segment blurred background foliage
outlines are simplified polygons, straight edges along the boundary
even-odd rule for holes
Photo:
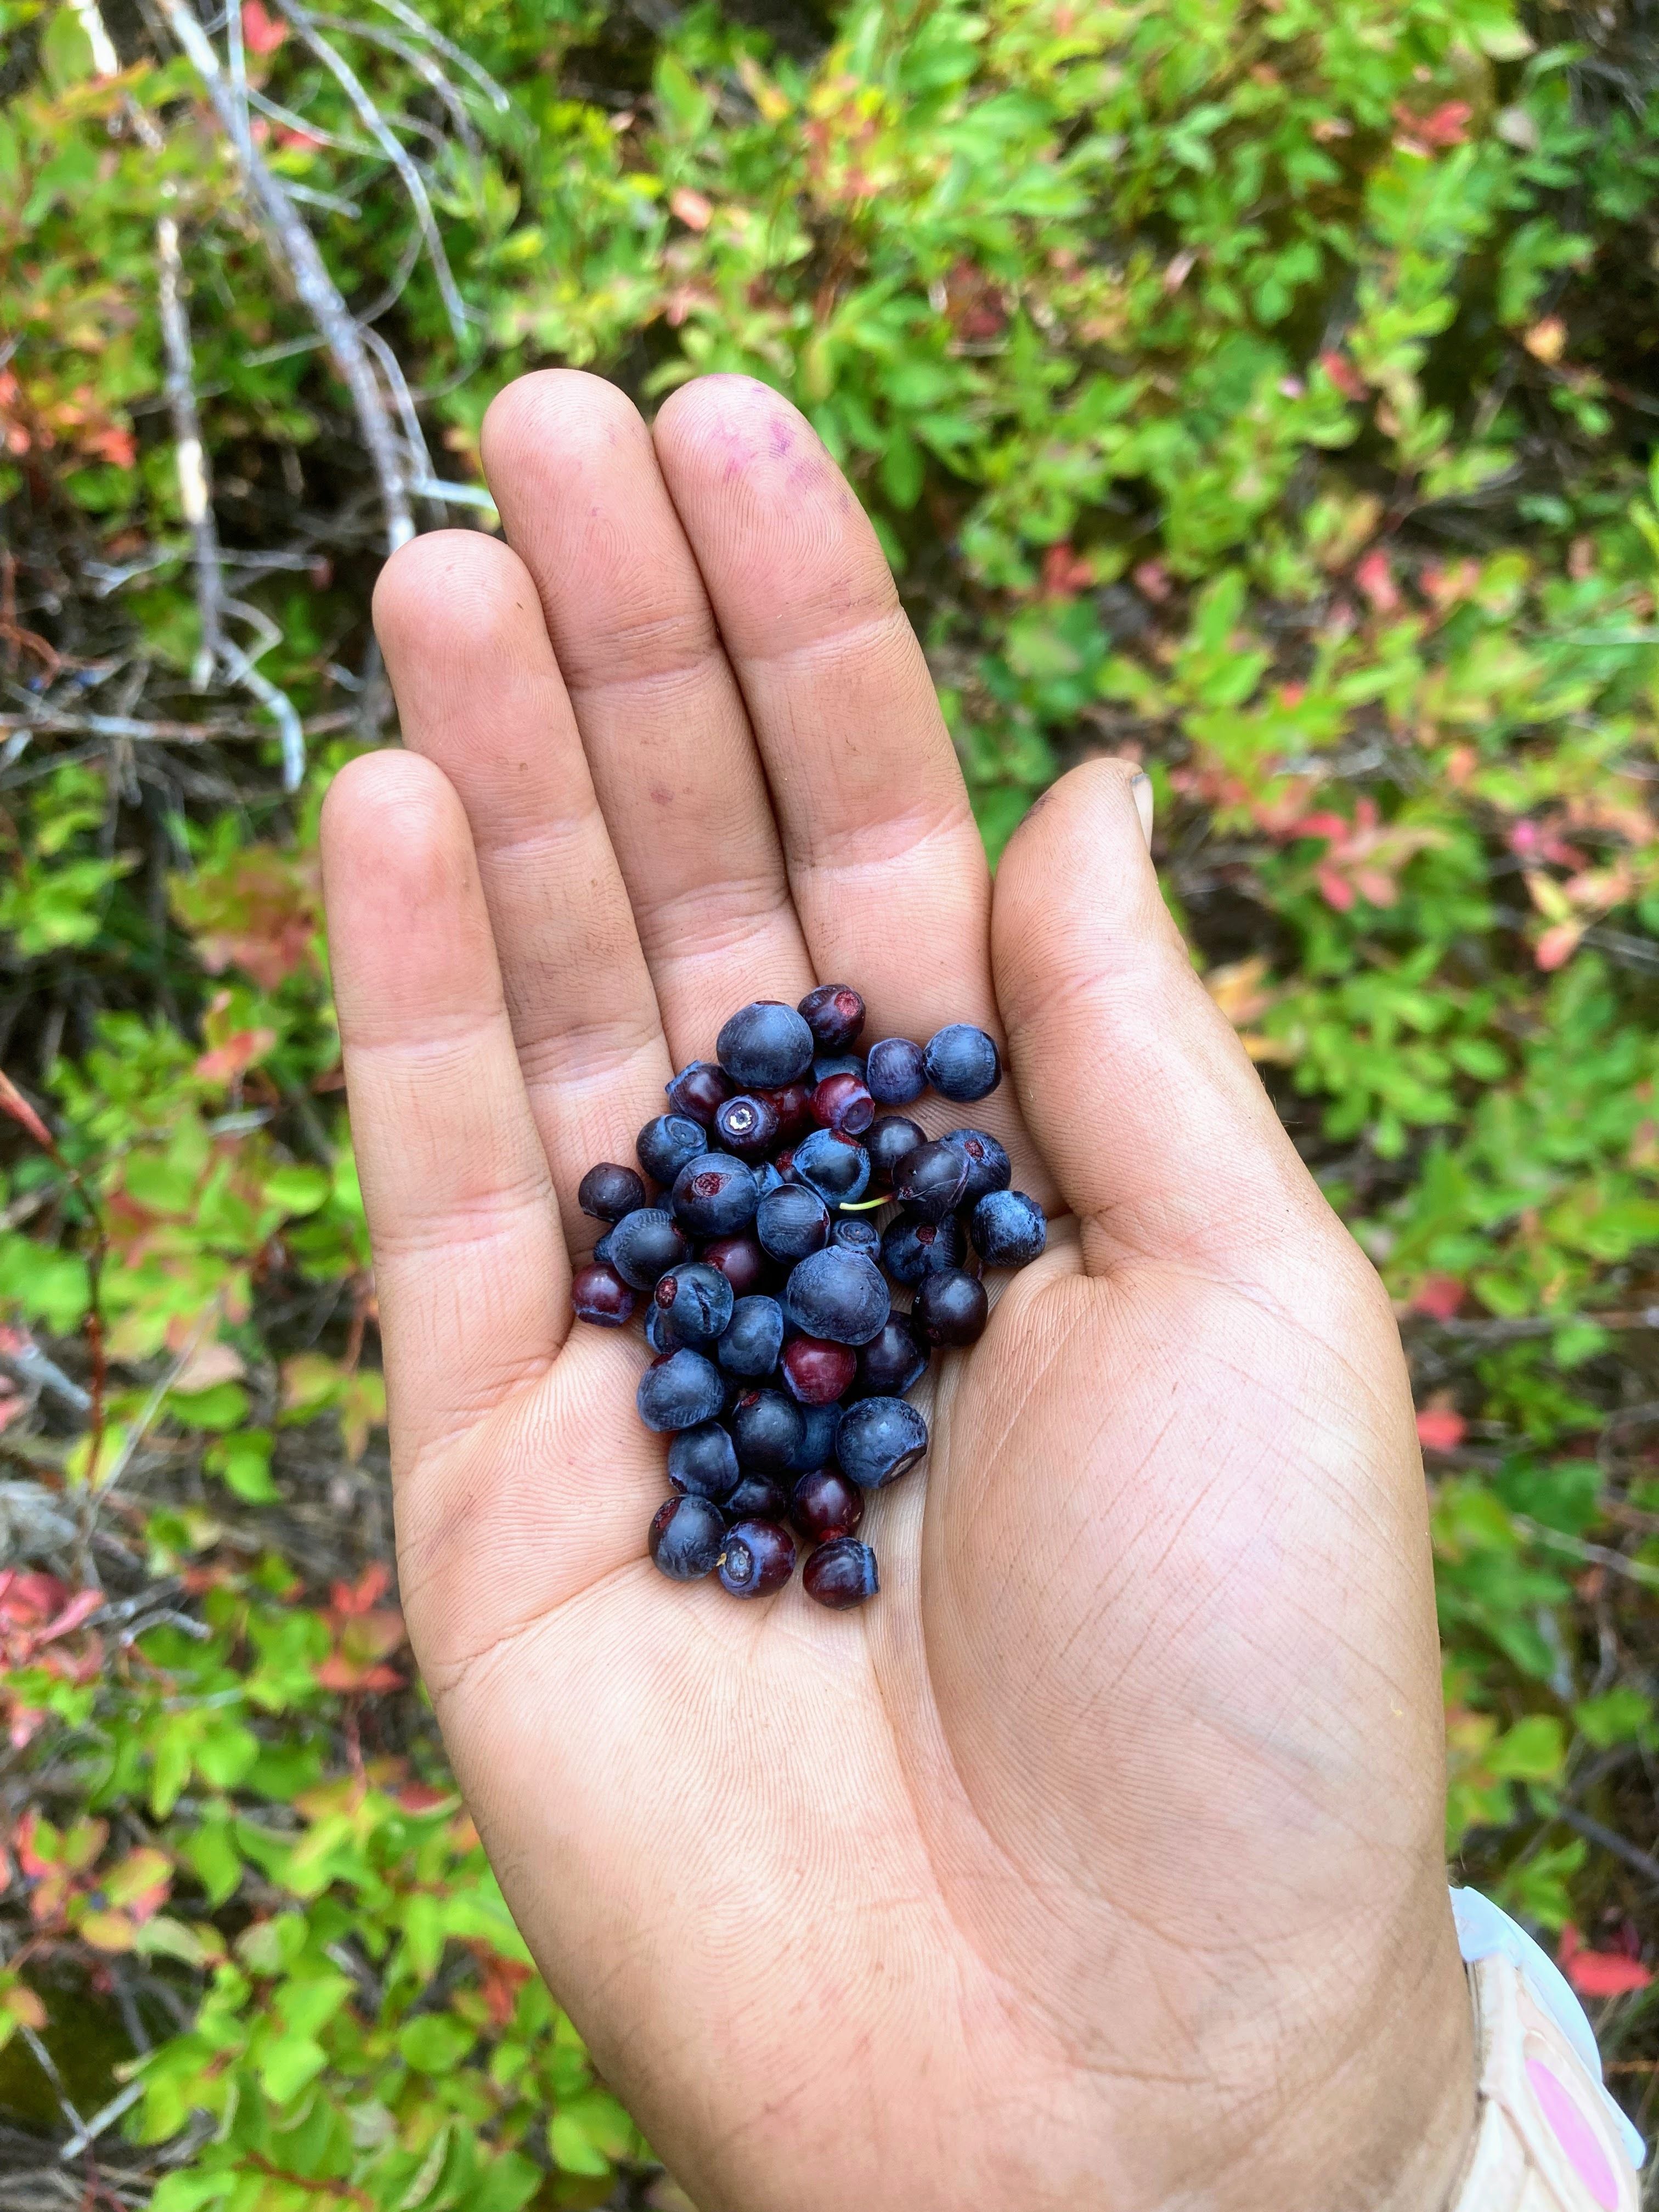
[[[374,1287],[343,1113],[313,860],[319,797],[341,759],[396,734],[364,609],[378,560],[411,528],[494,523],[476,465],[479,420],[504,379],[546,361],[592,366],[650,404],[691,374],[742,369],[785,389],[810,416],[868,504],[929,651],[993,855],[1044,782],[1091,751],[1133,754],[1154,776],[1167,895],[1304,1154],[1395,1294],[1418,1385],[1445,1632],[1453,1859],[1540,1931],[1597,2012],[1614,2088],[1646,2119],[1659,2059],[1656,1586],[1659,1584],[1659,12],[1650,0],[867,0],[849,9],[634,0],[245,0],[227,16],[163,0],[0,0],[0,1057],[9,1074],[0,1228],[0,2212],[75,2203],[276,2211],[680,2203],[532,1972],[443,1768],[393,1601]]]

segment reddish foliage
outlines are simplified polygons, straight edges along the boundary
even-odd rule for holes
[[[1559,1948],[1559,1961],[1570,1983],[1581,1996],[1606,1999],[1648,1988],[1653,1978],[1651,1972],[1638,1960],[1622,1953],[1601,1951],[1584,1948],[1578,1930],[1571,1922],[1562,1929]]]

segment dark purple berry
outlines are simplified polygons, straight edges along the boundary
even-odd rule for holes
[[[858,1606],[878,1593],[879,1586],[875,1553],[870,1547],[847,1535],[825,1543],[812,1553],[803,1571],[803,1584],[808,1595],[819,1603],[833,1609],[848,1609]]]
[[[752,1233],[746,1232],[713,1240],[702,1247],[699,1257],[725,1274],[739,1299],[760,1290],[771,1279],[773,1271],[767,1255]]]
[[[799,1003],[799,1011],[807,1023],[820,1049],[829,1052],[842,1051],[854,1043],[861,1032],[866,1015],[863,998],[848,985],[823,985],[808,993]]]
[[[793,1399],[776,1390],[749,1391],[738,1399],[730,1415],[730,1425],[741,1470],[745,1473],[779,1474],[788,1471],[791,1459],[801,1443],[804,1425],[801,1412]]]
[[[949,1213],[938,1224],[901,1218],[891,1223],[881,1237],[881,1264],[895,1280],[908,1286],[918,1285],[927,1274],[943,1267],[958,1266],[965,1255],[965,1238],[957,1216]]]
[[[801,1014],[781,1002],[758,1000],[742,1008],[723,1024],[716,1042],[720,1066],[738,1088],[744,1090],[775,1088],[799,1082],[811,1066],[815,1046],[812,1033]]]
[[[942,1027],[930,1039],[923,1055],[926,1077],[935,1091],[953,1102],[966,1103],[980,1100],[995,1088],[1001,1079],[1001,1064],[995,1042],[982,1029],[959,1022]]]
[[[854,1074],[839,1073],[825,1077],[812,1091],[812,1111],[820,1125],[850,1136],[859,1136],[870,1127],[875,1117],[874,1103],[866,1085]]]
[[[729,1375],[750,1381],[763,1381],[776,1367],[783,1340],[784,1322],[781,1307],[775,1299],[762,1295],[750,1295],[737,1301],[727,1327],[716,1348],[716,1357],[722,1370]]]
[[[872,1177],[878,1185],[890,1186],[908,1157],[927,1142],[925,1132],[917,1123],[903,1116],[888,1115],[877,1120],[862,1139],[871,1158]]]
[[[720,1504],[729,1525],[746,1520],[781,1521],[787,1516],[787,1496],[784,1483],[775,1477],[757,1474],[741,1474],[734,1488]]]
[[[732,1319],[734,1305],[732,1287],[723,1273],[703,1261],[691,1261],[673,1268],[661,1278],[653,1291],[653,1301],[662,1317],[663,1327],[672,1341],[700,1347],[720,1337]]]
[[[651,1559],[661,1572],[673,1579],[688,1581],[705,1577],[718,1565],[726,1539],[726,1521],[717,1507],[698,1496],[671,1497],[659,1508],[650,1525],[648,1544]]]
[[[650,1291],[665,1272],[690,1258],[690,1247],[670,1213],[660,1208],[641,1208],[623,1217],[610,1234],[610,1263],[634,1289]]]
[[[783,1299],[786,1322],[805,1334],[853,1346],[866,1342],[878,1333],[889,1317],[891,1297],[880,1268],[866,1255],[841,1247],[831,1247],[802,1260],[790,1273]]]
[[[895,1177],[892,1186],[894,1195],[921,1220],[937,1223],[955,1208],[968,1180],[969,1170],[967,1156],[956,1146],[936,1141],[922,1145],[908,1155]]]
[[[976,1342],[985,1329],[988,1313],[988,1295],[978,1279],[958,1267],[931,1273],[924,1279],[917,1293],[914,1318],[926,1342],[935,1346],[964,1346]]]
[[[821,1469],[832,1459],[843,1409],[838,1402],[820,1406],[801,1406],[803,1429],[800,1443],[791,1455],[788,1470],[793,1475]]]
[[[639,1133],[635,1148],[643,1173],[662,1186],[671,1186],[683,1166],[708,1150],[708,1133],[696,1121],[680,1114],[667,1114],[653,1118]]]
[[[610,1264],[596,1261],[575,1273],[572,1284],[572,1304],[578,1319],[603,1327],[624,1327],[632,1317],[636,1304],[636,1292]]]
[[[775,1521],[749,1519],[727,1529],[717,1565],[720,1583],[733,1595],[748,1598],[767,1595],[787,1583],[793,1571],[796,1553],[795,1543],[787,1528]]]
[[[907,1038],[889,1037],[872,1045],[866,1056],[865,1080],[874,1101],[890,1107],[906,1104],[921,1096],[928,1085],[922,1049]]]
[[[684,1347],[655,1361],[641,1379],[636,1396],[640,1415],[647,1428],[659,1432],[690,1429],[718,1415],[724,1403],[725,1384],[719,1369],[700,1352]]]
[[[708,1152],[683,1167],[672,1188],[671,1202],[675,1219],[690,1236],[709,1239],[732,1235],[746,1228],[753,1219],[758,1196],[754,1174],[745,1164],[727,1155]]]
[[[857,1355],[849,1346],[803,1334],[792,1340],[784,1348],[780,1363],[785,1383],[796,1400],[805,1405],[828,1405],[839,1400],[853,1382],[857,1369]]]
[[[731,1094],[732,1086],[720,1067],[713,1063],[695,1061],[678,1072],[665,1087],[674,1115],[686,1117],[706,1127],[711,1122],[720,1104]]]
[[[673,1435],[669,1446],[667,1461],[669,1481],[677,1492],[718,1502],[726,1499],[738,1483],[739,1471],[732,1440],[718,1421],[710,1420]]]
[[[761,1160],[780,1136],[780,1118],[775,1107],[765,1098],[744,1092],[723,1103],[714,1114],[714,1128],[722,1142],[737,1156],[751,1162]]]
[[[830,1217],[829,1206],[817,1192],[805,1184],[787,1183],[763,1197],[757,1206],[755,1226],[757,1237],[766,1252],[776,1260],[794,1262],[820,1249],[830,1241]]]
[[[862,1488],[879,1488],[895,1480],[925,1455],[928,1439],[927,1424],[920,1412],[906,1400],[881,1395],[861,1400],[845,1411],[837,1436],[836,1457],[842,1471]]]
[[[969,1206],[993,1190],[1007,1189],[1011,1181],[1012,1170],[1008,1154],[999,1140],[988,1132],[963,1127],[946,1133],[940,1141],[961,1150],[969,1160],[969,1176],[959,1204]]]
[[[788,1173],[793,1180],[807,1184],[832,1206],[854,1201],[863,1196],[870,1179],[869,1155],[856,1139],[839,1132],[820,1127],[814,1130],[793,1147]]]
[[[603,1163],[589,1170],[580,1181],[577,1194],[580,1209],[590,1217],[612,1223],[646,1204],[646,1188],[639,1174],[631,1169],[614,1163]]]
[[[830,1241],[833,1245],[861,1252],[872,1259],[878,1257],[880,1244],[880,1235],[871,1219],[861,1214],[834,1219],[831,1226]]]
[[[970,1218],[970,1233],[974,1247],[987,1265],[1002,1267],[1018,1267],[1040,1256],[1046,1246],[1047,1218],[1038,1203],[1024,1193],[1000,1189],[986,1194],[974,1206]]]
[[[856,1386],[862,1395],[902,1396],[925,1376],[928,1366],[928,1355],[907,1316],[892,1316],[879,1334],[860,1350]]]
[[[860,1522],[864,1509],[864,1492],[836,1470],[825,1467],[799,1477],[790,1495],[789,1516],[797,1530],[808,1540],[823,1542],[854,1533]]]

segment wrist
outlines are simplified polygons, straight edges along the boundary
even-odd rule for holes
[[[1395,1955],[1389,1985],[1331,1991],[1319,2011],[1323,2051],[1340,2057],[1320,2068],[1267,2160],[1273,2172],[1240,2175],[1237,2194],[1225,2198],[1226,2212],[1258,2212],[1264,2202],[1298,2212],[1452,2212],[1471,2153],[1478,2120],[1475,2031],[1467,1978],[1449,1913],[1442,1905],[1432,1933],[1408,1965],[1404,1948]]]

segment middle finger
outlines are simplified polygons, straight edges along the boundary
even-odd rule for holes
[[[493,403],[483,431],[484,465],[508,539],[532,573],[633,908],[675,1063],[711,1055],[717,1028],[738,1005],[759,997],[795,1001],[816,980],[793,902],[763,769],[696,564],[658,469],[650,434],[629,399],[615,386],[580,372],[550,371],[520,379]]]

